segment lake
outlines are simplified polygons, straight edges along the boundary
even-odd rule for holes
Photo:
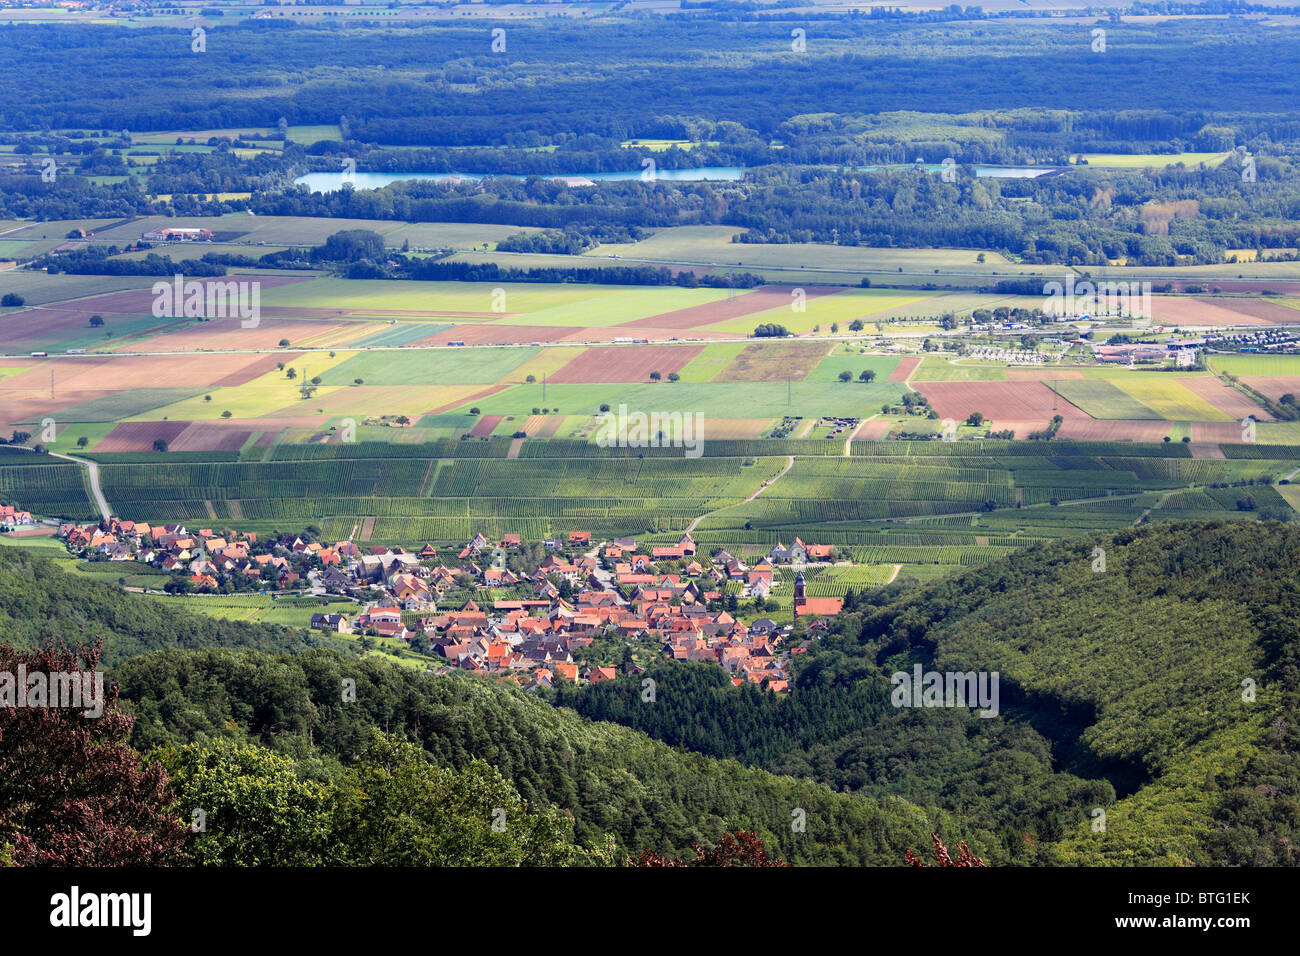
[[[348,176],[342,172],[313,172],[297,178],[294,183],[305,185],[313,192],[332,192],[341,189],[346,179],[357,190],[379,189],[398,181],[420,180],[443,181],[451,179],[477,180],[484,177],[482,173],[394,173],[358,172]],[[665,181],[736,181],[743,177],[745,170],[741,167],[703,167],[688,169],[657,169],[655,178]],[[642,170],[595,173],[552,174],[545,178],[562,179],[590,180],[594,182],[636,180],[642,176]]]

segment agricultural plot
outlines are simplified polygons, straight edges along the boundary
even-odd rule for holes
[[[907,356],[898,360],[897,364],[888,376],[888,381],[893,381],[906,382],[922,363],[922,358],[915,356]]]
[[[706,288],[688,289],[671,286],[614,286],[597,285],[584,288],[581,296],[569,302],[528,313],[528,325],[591,328],[608,328],[612,326],[628,326],[634,331],[620,331],[613,334],[633,336],[644,334],[635,330],[649,327],[659,330],[689,329],[708,324],[709,317],[762,293],[736,293],[732,290]],[[751,300],[747,308],[752,310],[758,306]]]
[[[707,345],[679,371],[681,381],[694,383],[711,381],[731,364],[735,359],[747,346],[743,343],[719,343]]]
[[[901,363],[909,360],[886,355],[868,353],[863,354],[855,347],[850,345],[836,348],[817,365],[812,376],[821,381],[838,381],[841,373],[847,371],[855,383],[859,380],[861,373],[869,370],[875,372],[875,381],[901,382],[905,376],[899,377],[895,374]]]
[[[1102,379],[1090,379],[1070,380],[1052,380],[1050,386],[1065,399],[1096,419],[1157,420],[1164,419],[1161,414],[1140,402],[1108,380]]]
[[[918,367],[912,375],[911,380],[919,389],[920,383],[940,382],[1004,381],[1008,378],[1006,366],[977,362],[973,360],[951,360],[941,356],[925,356]]]
[[[343,137],[339,128],[336,124],[324,124],[320,125],[292,125],[288,127],[287,134],[288,140],[303,145],[310,145],[322,141],[339,141]]]
[[[1273,417],[1263,408],[1240,391],[1211,376],[1203,375],[1183,377],[1178,380],[1180,384],[1217,409],[1235,420],[1239,420],[1248,416],[1254,416],[1259,421],[1269,420]]]
[[[649,238],[633,243],[603,245],[586,254],[590,256],[622,255],[624,259],[655,261],[695,262],[716,266],[757,269],[774,268],[854,272],[894,272],[901,267],[906,272],[925,272],[942,269],[1005,275],[1028,270],[993,252],[984,251],[985,262],[978,261],[981,249],[892,249],[812,243],[786,244],[760,244],[732,242],[732,237],[744,230],[726,226],[678,226],[659,230]]]
[[[663,378],[678,371],[701,351],[701,346],[597,346],[586,350],[550,377],[556,384],[635,382],[647,382],[656,371]]]
[[[1127,394],[1169,421],[1221,421],[1229,419],[1228,415],[1213,406],[1176,380],[1167,376],[1163,378],[1148,377],[1116,378],[1113,383]]]
[[[1041,382],[978,382],[926,382],[915,385],[929,401],[932,408],[943,418],[963,420],[976,411],[998,426],[1011,422],[1047,424],[1057,414],[1067,420],[1088,418],[1087,413],[1067,400],[1057,396]]]
[[[1235,354],[1237,355],[1214,355],[1210,360],[1212,367],[1222,372],[1239,377],[1267,377],[1274,378],[1289,377],[1300,379],[1300,355]]]
[[[1267,299],[1236,296],[1214,297],[1152,296],[1152,318],[1158,322],[1170,326],[1288,325],[1300,323],[1300,310]]]
[[[27,307],[46,305],[57,302],[61,303],[121,290],[138,289],[148,290],[157,279],[153,277],[127,276],[83,276],[55,275],[25,270],[12,269],[0,273],[0,293],[16,293],[24,299]],[[93,308],[93,305],[78,304],[75,308]],[[14,312],[6,308],[3,314],[12,316]]]
[[[1181,164],[1191,167],[1203,164],[1209,167],[1217,166],[1226,160],[1231,153],[1225,152],[1184,152],[1176,154],[1139,154],[1089,153],[1071,157],[1072,162],[1082,162],[1094,167],[1130,169],[1166,167]]]
[[[199,394],[200,389],[179,387],[143,388],[116,391],[95,399],[60,408],[57,417],[60,423],[105,423],[145,413]],[[32,419],[22,424],[30,424],[36,420]]]
[[[721,371],[713,380],[718,382],[733,381],[768,381],[803,380],[826,359],[833,346],[814,342],[806,342],[785,344],[774,342],[746,345],[726,368]]]
[[[804,289],[806,297],[800,310],[792,309],[791,287],[784,287],[783,301],[769,308],[719,320],[706,325],[709,331],[733,334],[751,334],[757,325],[771,323],[783,325],[792,332],[807,333],[818,327],[827,332],[834,323],[839,323],[841,333],[849,333],[849,323],[859,318],[869,321],[885,316],[894,310],[925,301],[931,297],[925,293],[876,289],[834,291],[826,287],[819,288],[810,286]],[[782,287],[764,287],[764,291],[772,290],[773,295],[778,295]]]
[[[486,349],[458,348],[444,351],[382,351],[361,353],[321,374],[324,385],[351,385],[359,378],[366,384],[383,385],[496,384],[541,352],[538,348]]]
[[[722,293],[706,301],[673,310],[658,310],[642,318],[622,324],[634,329],[679,330],[694,330],[711,327],[716,331],[729,331],[730,325],[738,322],[747,327],[747,333],[763,321],[752,317],[771,311],[781,315],[788,328],[793,318],[800,318],[791,307],[799,300],[795,289],[788,286],[765,286],[755,290],[711,290]],[[814,302],[833,293],[834,289],[827,287],[812,287],[803,290],[803,302]]]
[[[1158,442],[1172,435],[1171,424],[1162,420],[1114,420],[1068,419],[1062,425],[1058,433],[1061,439],[1083,442]]]
[[[453,327],[448,325],[425,323],[398,323],[379,331],[354,340],[351,344],[359,348],[379,346],[402,346],[420,342]]]

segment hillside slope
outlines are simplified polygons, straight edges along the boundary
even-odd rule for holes
[[[559,693],[558,700],[591,717],[618,720],[672,742],[876,796],[893,794],[947,808],[998,837],[996,856],[1026,863],[1186,864],[1295,862],[1294,839],[1300,817],[1296,698],[1300,619],[1300,527],[1274,523],[1194,523],[1151,526],[1098,538],[1033,548],[955,578],[899,593],[883,592],[838,619],[802,662],[793,692],[783,701],[731,688],[702,672],[669,665],[656,672],[663,708],[637,707],[631,681]],[[890,676],[918,665],[942,672],[999,672],[999,718],[983,720],[967,709],[890,707]],[[847,714],[840,705],[847,696],[863,702]]]

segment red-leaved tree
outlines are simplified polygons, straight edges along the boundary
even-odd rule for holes
[[[158,765],[146,765],[127,742],[134,719],[116,706],[116,688],[104,687],[104,708],[101,717],[83,717],[83,710],[53,706],[19,707],[0,700],[0,859],[7,855],[12,864],[30,866],[82,866],[161,865],[177,862],[188,832],[168,810],[167,774]],[[97,672],[102,641],[92,646],[66,650],[49,645],[37,651],[21,650],[0,642],[0,672],[16,681],[21,663],[28,674]]]
[[[712,850],[704,850],[698,842],[693,842],[690,847],[696,855],[696,859],[688,860],[670,858],[654,851],[644,851],[637,857],[629,859],[629,865],[640,867],[789,867],[786,862],[769,858],[761,841],[754,832],[747,831],[738,831],[726,834]]]
[[[965,840],[960,844],[959,853],[956,859],[952,858],[947,847],[936,834],[931,833],[936,863],[938,867],[986,867],[987,865],[983,859],[975,856],[969,849]],[[923,859],[914,855],[910,849],[905,854],[905,863],[914,867],[923,867],[928,866]]]

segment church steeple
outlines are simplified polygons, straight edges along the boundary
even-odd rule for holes
[[[805,591],[806,585],[804,576],[802,571],[797,573],[794,583],[794,598],[797,603],[805,599]]]

